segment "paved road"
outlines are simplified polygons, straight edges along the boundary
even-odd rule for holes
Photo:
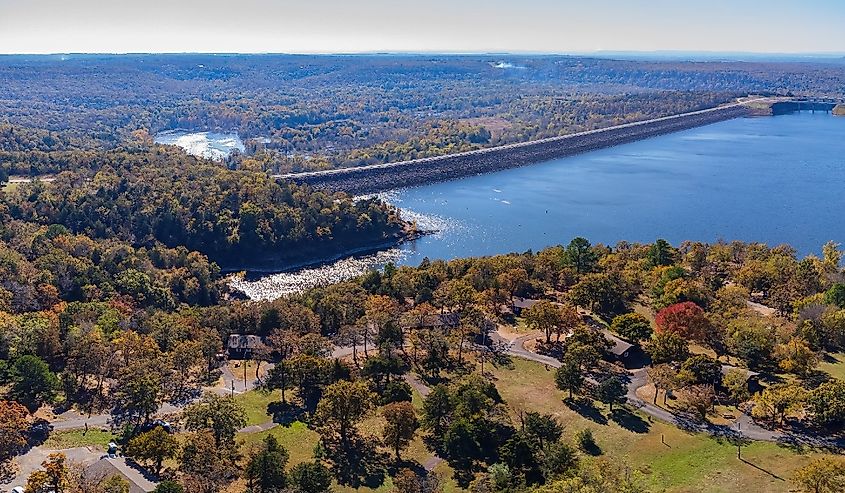
[[[653,417],[687,430],[705,432],[714,435],[729,435],[737,433],[747,439],[776,442],[785,440],[789,438],[785,433],[765,429],[758,425],[748,416],[744,414],[738,418],[740,431],[724,426],[719,426],[706,423],[702,424],[670,412],[651,403],[644,401],[637,396],[636,390],[648,383],[647,370],[643,368],[629,371],[629,377],[628,390],[626,395],[628,403],[632,406]],[[532,361],[548,365],[554,368],[558,368],[562,365],[559,360],[546,356],[540,355],[526,349],[523,344],[528,340],[537,337],[538,332],[515,338],[510,344],[507,354]]]
[[[81,447],[57,450],[46,448],[42,446],[30,449],[26,454],[14,458],[14,462],[18,465],[18,470],[15,476],[7,483],[0,486],[0,491],[9,492],[14,486],[25,486],[27,478],[34,471],[40,469],[42,463],[51,453],[60,452],[64,453],[68,460],[85,465],[89,465],[97,461],[103,454],[103,452],[93,447]]]

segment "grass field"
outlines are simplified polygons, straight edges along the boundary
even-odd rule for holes
[[[563,402],[565,394],[554,387],[553,371],[547,371],[543,365],[516,359],[512,369],[499,368],[493,371],[497,387],[516,417],[520,411],[535,410],[555,414],[565,427],[565,436],[568,440],[579,430],[590,427],[605,456],[625,462],[628,466],[643,473],[650,490],[660,492],[719,492],[768,493],[787,492],[793,489],[789,479],[795,470],[820,453],[812,452],[799,453],[772,443],[756,442],[742,448],[744,461],[737,459],[735,446],[703,434],[687,433],[673,426],[636,413],[619,415],[618,419],[608,419],[609,413],[601,404],[575,411]]]
[[[845,380],[845,353],[826,353],[821,359],[817,368],[817,369],[826,373],[833,377],[841,380]]]
[[[106,450],[109,442],[115,441],[115,436],[110,432],[92,428],[87,433],[82,430],[56,431],[51,433],[49,437],[43,446],[49,449],[61,449],[90,446],[94,446],[104,450]]]
[[[279,392],[267,392],[259,390],[252,390],[241,394],[235,394],[235,400],[245,408],[247,420],[247,425],[257,425],[272,421],[272,417],[268,413],[268,405],[281,399]]]

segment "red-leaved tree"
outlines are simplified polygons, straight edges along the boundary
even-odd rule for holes
[[[688,301],[669,306],[659,311],[655,320],[657,332],[663,333],[667,332],[676,334],[684,339],[702,342],[706,340],[709,330],[709,322],[703,309],[694,303]]]

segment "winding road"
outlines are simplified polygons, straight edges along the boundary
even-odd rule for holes
[[[637,395],[637,390],[648,384],[648,376],[645,368],[628,371],[629,379],[626,396],[629,405],[638,409],[648,415],[686,430],[704,432],[716,436],[739,436],[751,440],[778,442],[791,440],[797,438],[784,432],[768,430],[758,425],[747,414],[742,414],[738,419],[738,429],[728,426],[697,422],[642,400]],[[506,352],[509,355],[547,365],[554,368],[560,368],[561,362],[557,359],[532,352],[524,347],[526,341],[537,337],[536,333],[518,337],[509,342],[509,346]],[[497,338],[507,343],[509,341],[496,334]]]

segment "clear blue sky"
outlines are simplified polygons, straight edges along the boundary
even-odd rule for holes
[[[571,53],[604,50],[631,51],[675,50],[684,51],[732,51],[780,53],[817,52],[845,53],[845,0],[471,0],[203,0],[0,0],[0,53],[111,52],[363,52],[375,51],[478,52],[486,51]]]

